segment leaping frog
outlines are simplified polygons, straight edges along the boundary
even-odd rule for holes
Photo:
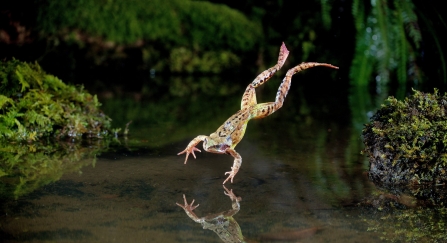
[[[290,88],[292,76],[300,71],[317,66],[323,66],[338,69],[338,67],[326,63],[308,62],[302,63],[294,67],[287,72],[285,77],[280,85],[276,95],[275,102],[271,102],[258,104],[256,98],[255,88],[259,87],[271,78],[283,65],[289,54],[289,52],[283,42],[279,54],[277,64],[261,73],[247,87],[242,97],[241,105],[241,109],[229,118],[213,133],[208,136],[200,135],[193,139],[187,146],[185,150],[181,151],[178,155],[186,153],[185,164],[187,163],[188,156],[191,154],[196,158],[194,151],[202,152],[195,145],[203,141],[203,149],[208,152],[222,154],[228,154],[234,157],[234,162],[231,171],[224,173],[228,176],[223,183],[224,185],[229,179],[233,184],[233,180],[240,168],[242,163],[242,158],[238,152],[234,149],[243,137],[249,120],[254,119],[260,119],[270,115],[282,107],[285,98]]]

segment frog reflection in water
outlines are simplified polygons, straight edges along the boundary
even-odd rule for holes
[[[282,107],[285,98],[289,90],[291,83],[291,79],[294,74],[306,69],[317,66],[323,66],[337,69],[339,68],[330,64],[312,62],[302,63],[289,70],[279,87],[276,96],[275,102],[271,102],[258,104],[256,98],[255,88],[259,87],[272,77],[283,65],[289,54],[289,52],[283,43],[280,49],[278,61],[276,65],[264,71],[255,78],[253,82],[248,85],[242,97],[241,109],[229,118],[213,133],[210,136],[200,135],[193,139],[188,145],[185,150],[181,151],[178,155],[186,153],[186,158],[184,163],[186,164],[189,155],[191,154],[195,157],[194,151],[202,152],[194,146],[203,141],[203,149],[208,152],[223,154],[228,154],[234,157],[234,161],[231,171],[224,173],[229,175],[223,183],[224,184],[230,179],[232,184],[234,177],[240,169],[242,163],[242,159],[239,153],[234,149],[243,137],[249,120],[263,118],[270,115]]]
[[[214,231],[224,242],[228,243],[245,242],[240,227],[236,221],[233,216],[240,211],[240,206],[239,201],[241,201],[241,197],[236,197],[232,191],[223,186],[225,190],[224,194],[231,198],[232,204],[232,209],[230,210],[200,218],[192,211],[197,208],[200,204],[193,206],[195,200],[192,200],[191,204],[188,204],[185,195],[183,195],[184,201],[184,205],[176,203],[178,206],[182,207],[188,216],[194,221],[201,224],[203,227],[203,229],[208,229]]]
[[[211,214],[205,217],[199,218],[193,211],[200,205],[198,204],[194,206],[194,200],[189,205],[184,194],[183,197],[184,205],[177,203],[176,204],[181,207],[192,220],[202,225],[204,229],[209,229],[216,233],[224,243],[253,243],[277,241],[297,242],[297,240],[308,238],[314,235],[321,230],[321,226],[314,226],[309,228],[297,229],[288,229],[264,233],[259,236],[259,241],[254,239],[248,239],[243,236],[241,229],[239,225],[233,216],[240,211],[240,204],[241,198],[235,196],[232,190],[228,190],[223,184],[223,188],[225,189],[224,194],[230,198],[232,202],[232,209],[230,210],[219,213]]]

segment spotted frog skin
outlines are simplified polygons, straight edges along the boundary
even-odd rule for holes
[[[242,158],[238,152],[234,149],[244,136],[247,124],[252,119],[259,119],[270,115],[282,107],[285,98],[290,88],[292,76],[300,71],[317,66],[323,66],[338,69],[338,67],[325,63],[308,62],[299,64],[288,71],[277,92],[275,101],[271,102],[258,104],[256,98],[255,88],[260,86],[270,79],[283,65],[289,54],[289,52],[283,42],[279,54],[278,61],[276,65],[264,71],[255,78],[253,82],[248,85],[242,97],[241,105],[241,109],[229,118],[213,133],[208,136],[200,135],[193,139],[187,146],[185,150],[181,151],[178,155],[186,153],[185,165],[190,154],[196,158],[194,151],[202,152],[194,146],[203,141],[203,149],[208,152],[223,154],[228,154],[234,157],[234,161],[231,171],[224,173],[229,175],[223,183],[224,185],[229,179],[233,184],[233,180],[240,168],[242,163]]]

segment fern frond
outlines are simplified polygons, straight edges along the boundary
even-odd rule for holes
[[[357,33],[357,40],[354,60],[353,60],[350,71],[350,79],[353,84],[367,85],[369,83],[373,69],[373,61],[370,48],[371,44],[371,33],[366,31]]]
[[[357,31],[364,31],[365,21],[365,9],[363,1],[359,0],[354,0],[352,6],[352,12],[354,19],[355,26]]]
[[[3,106],[7,103],[12,104],[10,105],[14,106],[14,104],[13,100],[3,95],[0,95],[0,109],[3,109]]]
[[[44,81],[44,87],[46,91],[49,88],[53,89],[55,91],[59,91],[57,90],[66,88],[66,85],[58,78],[52,75],[46,75]]]
[[[40,114],[33,110],[28,110],[24,115],[24,119],[26,123],[30,124],[37,125],[39,126],[39,130],[46,130],[47,126],[51,124],[51,120],[47,117],[41,114]]]
[[[418,23],[418,19],[416,14],[414,10],[414,5],[411,0],[395,0],[395,5],[399,5],[399,12],[402,16],[403,20],[403,24],[404,24],[407,30],[409,36],[416,47],[418,49],[422,40],[422,37],[420,29]]]
[[[389,45],[390,38],[389,36],[392,32],[389,31],[390,24],[388,20],[389,16],[389,10],[386,1],[380,0],[376,0],[373,8],[374,18],[377,19],[378,25],[378,35],[377,39],[380,43],[383,55],[377,56],[382,59],[379,66],[383,65],[384,67],[388,67],[390,51]],[[378,71],[383,73],[384,68]]]
[[[21,92],[23,92],[28,88],[30,87],[29,83],[25,80],[22,74],[19,70],[16,70],[15,73],[17,77],[19,82],[21,85]]]
[[[23,116],[23,114],[18,112],[15,110],[11,110],[7,112],[6,113],[6,114],[0,116],[1,119],[2,117],[2,124],[6,125],[8,127],[13,127],[15,123],[16,119],[17,118]]]
[[[13,136],[14,132],[11,128],[0,123],[0,138],[9,138]],[[2,120],[1,117],[2,118],[0,114],[0,121]]]

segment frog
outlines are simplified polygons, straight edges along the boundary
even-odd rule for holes
[[[176,155],[186,154],[184,164],[186,164],[190,153],[196,159],[195,151],[200,152],[202,151],[195,147],[201,142],[203,142],[203,149],[208,152],[220,154],[226,154],[230,155],[234,158],[232,170],[224,173],[229,176],[223,182],[224,185],[228,180],[232,183],[242,164],[242,156],[234,149],[242,139],[245,133],[249,121],[253,119],[260,119],[269,116],[282,107],[291,85],[292,76],[297,73],[306,69],[314,67],[321,66],[338,69],[338,67],[328,63],[308,62],[304,62],[288,70],[278,89],[274,102],[260,103],[259,105],[257,102],[255,89],[266,82],[278,71],[282,68],[289,54],[289,51],[283,42],[281,46],[277,62],[274,66],[260,73],[247,87],[242,97],[241,104],[241,109],[231,116],[214,132],[208,136],[204,135],[199,135],[192,140],[183,151],[180,152]]]
[[[193,212],[200,204],[194,205],[195,200],[193,198],[192,203],[188,204],[185,194],[183,196],[184,204],[176,203],[179,207],[183,208],[185,212],[193,221],[202,225],[203,229],[213,230],[217,235],[221,238],[223,242],[230,243],[242,242],[246,242],[243,235],[240,227],[236,220],[232,217],[240,211],[240,205],[241,197],[238,197],[234,194],[232,189],[230,190],[223,185],[224,190],[224,194],[230,198],[232,202],[232,209],[222,212],[208,215],[204,217],[199,217]]]

